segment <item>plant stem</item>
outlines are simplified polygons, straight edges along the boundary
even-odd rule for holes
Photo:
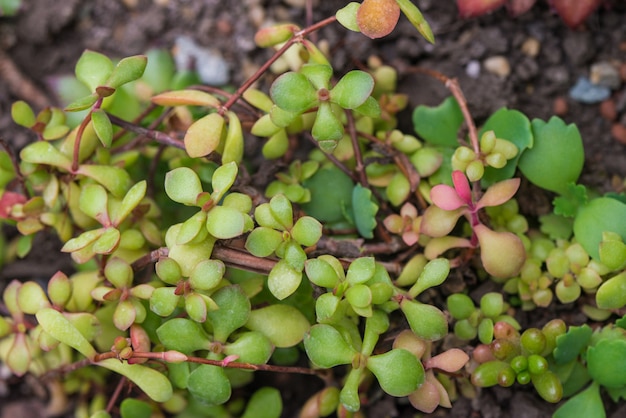
[[[172,137],[162,132],[145,128],[124,120],[113,115],[107,114],[112,123],[136,134],[145,136],[161,144],[170,146],[181,149],[185,149],[184,143],[182,141]]]

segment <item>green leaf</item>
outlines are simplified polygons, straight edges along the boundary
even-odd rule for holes
[[[62,153],[55,147],[51,143],[43,141],[38,141],[26,146],[20,153],[20,158],[22,161],[34,164],[39,164],[48,165],[70,171],[72,164],[71,160]]]
[[[92,94],[85,96],[75,100],[65,107],[64,110],[68,112],[76,112],[84,110],[89,108],[93,106],[97,101],[99,97],[97,93],[92,93]]]
[[[150,298],[150,310],[160,316],[165,317],[171,315],[176,308],[180,299],[180,296],[175,294],[176,287],[163,287],[159,288],[156,288]]]
[[[203,106],[217,108],[220,104],[219,100],[212,95],[203,91],[189,89],[191,90],[182,90],[168,91],[155,96],[151,98],[152,103],[162,106],[182,106],[186,105]]]
[[[626,271],[610,278],[600,285],[596,294],[596,301],[598,308],[605,309],[619,309],[626,305]]]
[[[257,257],[267,257],[274,253],[274,252],[283,241],[283,237],[282,233],[273,229],[265,227],[257,227],[247,236],[245,247],[251,254]]]
[[[311,132],[315,139],[320,142],[320,147],[326,152],[332,152],[336,146],[338,140],[342,138],[344,133],[344,127],[343,125],[333,110],[330,103],[326,102],[319,103],[319,105],[317,114]]]
[[[76,78],[83,83],[93,92],[95,91],[97,87],[102,86],[109,77],[113,71],[113,64],[111,60],[104,55],[94,51],[85,50],[77,62],[75,69]]]
[[[207,213],[206,222],[207,229],[211,235],[219,239],[230,239],[241,235],[245,230],[245,220],[244,215],[236,209],[222,206],[216,206]]]
[[[193,158],[203,157],[215,151],[219,146],[225,133],[225,122],[223,117],[218,113],[210,113],[193,123],[188,129],[185,135],[184,140],[185,148],[189,156]]]
[[[116,89],[121,86],[132,81],[139,79],[143,74],[147,64],[147,56],[143,55],[134,56],[123,58],[116,66],[105,84],[107,86]]]
[[[240,418],[279,418],[281,415],[283,407],[280,391],[278,389],[270,387],[262,387],[255,392],[248,401],[245,412]]]
[[[447,335],[448,331],[448,324],[445,315],[439,309],[434,306],[421,303],[407,299],[403,299],[400,305],[401,309],[408,321],[410,327],[417,336],[428,341],[435,341],[440,339]]]
[[[251,316],[251,307],[250,302],[243,290],[238,286],[231,285],[222,288],[213,294],[212,297],[219,309],[207,312],[207,317],[211,322],[213,329],[213,333],[215,341],[225,342],[231,333],[243,326],[247,323]]]
[[[311,200],[301,205],[302,209],[309,215],[322,222],[332,223],[344,220],[344,210],[350,208],[352,203],[351,199],[354,184],[348,175],[334,165],[330,167],[321,168],[307,180],[302,185],[311,191]],[[330,183],[334,187],[327,187]]]
[[[438,107],[431,107],[420,105],[414,110],[412,119],[415,131],[419,135],[426,141],[432,144],[453,147],[458,146],[458,132],[464,119],[460,108],[454,97],[450,96],[443,101]]]
[[[368,282],[372,278],[375,272],[376,266],[374,257],[359,257],[352,262],[349,267],[347,273],[346,277],[346,281],[352,285]]]
[[[200,350],[207,350],[211,342],[200,324],[194,321],[184,318],[171,318],[163,323],[156,331],[159,341],[169,350],[175,350],[187,354]]]
[[[233,184],[237,176],[238,170],[238,165],[234,162],[229,162],[217,168],[213,174],[211,183],[213,188],[211,196],[214,201],[217,203]]]
[[[166,402],[172,397],[173,391],[170,381],[161,373],[154,369],[136,364],[123,363],[116,359],[108,359],[95,364],[113,371],[126,377],[138,386],[142,390],[153,400],[157,402]]]
[[[78,251],[92,244],[104,234],[107,228],[98,228],[100,229],[86,231],[76,237],[71,239],[65,243],[61,250],[63,252],[73,252]]]
[[[269,205],[270,212],[272,216],[280,225],[282,230],[290,230],[293,225],[293,211],[291,203],[286,196],[280,194],[275,196],[270,200]]]
[[[312,327],[304,339],[304,345],[308,357],[316,366],[324,368],[329,368],[344,364],[350,364],[357,352],[345,339],[337,329],[330,325],[324,324],[317,324]]]
[[[437,286],[444,282],[448,276],[450,269],[450,263],[448,259],[442,258],[438,258],[428,262],[424,267],[417,281],[409,291],[409,295],[414,298],[425,290],[429,288]]]
[[[89,177],[102,185],[111,192],[111,194],[117,198],[122,198],[133,184],[128,173],[123,169],[119,167],[113,166],[83,164],[79,166],[77,173]]]
[[[626,241],[626,223],[622,221],[626,218],[626,204],[614,199],[606,197],[602,197],[591,200],[588,204],[580,208],[576,216],[574,223],[574,233],[576,240],[580,243],[590,256],[597,260],[599,259],[599,246],[602,240],[602,232],[613,232],[618,234]]]
[[[212,405],[221,405],[230,399],[231,393],[231,385],[222,368],[215,366],[202,364],[190,373],[187,390],[195,397],[200,400],[205,404]]]
[[[120,206],[115,209],[115,213],[112,216],[112,223],[117,226],[122,223],[141,202],[145,196],[147,188],[147,182],[143,180],[134,185],[125,195]]]
[[[306,77],[316,90],[323,89],[328,89],[329,87],[330,80],[333,74],[333,70],[331,66],[327,64],[314,64],[310,63],[302,66],[299,72]]]
[[[571,326],[566,334],[561,335],[556,338],[556,346],[553,352],[553,354],[556,364],[563,364],[568,363],[578,358],[578,357],[590,341],[593,331],[587,324],[580,326]]]
[[[224,354],[229,355],[238,355],[238,362],[244,362],[256,364],[265,364],[270,358],[274,350],[274,347],[266,336],[259,332],[254,331],[250,331],[239,334],[234,342],[227,344],[224,348]]]
[[[360,6],[360,3],[355,2],[351,2],[336,12],[336,17],[338,22],[345,27],[350,30],[356,32],[360,32],[357,22],[357,17],[356,19],[357,12]]]
[[[354,222],[360,235],[365,238],[373,238],[373,231],[377,224],[376,218],[375,217],[378,210],[378,205],[372,201],[372,191],[358,184],[354,188],[352,194],[352,205],[354,217]]]
[[[24,101],[20,100],[21,101],[14,102],[11,108],[11,114],[13,121],[19,125],[27,128],[31,128],[36,122],[35,114],[30,106]]]
[[[556,411],[552,416],[552,418],[569,418],[578,416],[583,417],[590,417],[605,418],[606,414],[601,396],[600,395],[599,386],[597,382],[593,382],[588,388],[574,396],[562,405]]]
[[[301,245],[305,247],[312,246],[318,242],[322,235],[322,224],[317,220],[309,216],[305,216],[298,219],[291,230],[291,236]]]
[[[328,288],[333,288],[339,283],[339,277],[331,265],[323,259],[317,258],[308,260],[305,263],[305,272],[310,281],[318,286]]]
[[[578,209],[588,203],[587,191],[586,187],[582,185],[576,185],[571,183],[567,185],[566,189],[562,195],[557,197],[553,200],[554,212],[557,215],[568,217],[574,217]]]
[[[626,363],[624,360],[626,357],[626,341],[622,339],[605,339],[592,346],[587,349],[587,365],[589,373],[593,380],[604,387],[611,389],[616,389],[626,385]]]
[[[57,340],[75,349],[89,359],[93,360],[98,352],[95,349],[72,323],[68,320],[59,312],[51,308],[42,308],[36,315],[37,321],[45,331]]]
[[[112,227],[110,227],[105,229],[104,233],[93,243],[93,251],[97,254],[110,254],[116,249],[119,244],[120,239],[121,235],[119,230]]]
[[[268,277],[268,287],[270,291],[277,299],[282,300],[291,295],[296,291],[300,284],[302,279],[302,272],[295,269],[291,266],[288,260],[280,260],[271,270]]]
[[[104,226],[109,226],[110,222],[108,212],[108,195],[104,187],[97,184],[88,184],[81,191],[79,201],[79,206],[80,210],[90,217],[98,221]]]
[[[276,347],[282,348],[295,346],[302,340],[305,334],[310,328],[310,324],[304,315],[298,309],[289,305],[276,304],[251,311],[246,327],[251,330],[260,332],[267,336]]]
[[[425,373],[422,364],[415,355],[404,349],[393,349],[386,353],[369,357],[367,361],[367,368],[374,373],[382,389],[390,395],[399,397],[408,395],[416,390],[425,381]]]
[[[373,77],[364,71],[356,70],[352,70],[342,77],[330,92],[331,96],[331,101],[346,109],[354,109],[363,104],[373,91],[374,83]]]
[[[486,187],[499,181],[513,177],[519,160],[523,152],[528,148],[533,148],[533,135],[530,122],[524,114],[516,110],[512,110],[505,108],[501,108],[489,117],[480,131],[479,138],[487,131],[494,131],[496,137],[506,140],[516,145],[518,149],[518,155],[514,158],[508,161],[506,165],[499,170],[489,166],[485,168],[485,173],[482,182],[483,186]]]
[[[423,16],[419,9],[409,0],[396,0],[397,4],[399,5],[401,10],[407,18],[425,39],[432,44],[436,43],[435,42],[434,36],[430,26]]]
[[[187,167],[179,167],[167,173],[165,177],[165,191],[169,198],[176,202],[189,206],[195,206],[199,194],[202,193],[202,186],[198,175],[191,169]]]
[[[554,116],[547,123],[538,119],[532,120],[532,129],[534,137],[534,146],[523,153],[518,165],[523,174],[534,184],[545,189],[559,193],[566,192],[567,185],[576,182],[581,173],[584,162],[584,151],[581,137],[577,127],[573,124],[567,125],[558,117]]]
[[[150,418],[152,413],[152,407],[147,403],[136,399],[130,398],[126,398],[121,402],[120,409],[120,413],[122,418]]]
[[[295,113],[301,113],[315,106],[318,99],[316,90],[308,79],[304,75],[294,72],[288,72],[276,78],[270,89],[270,95],[275,104],[280,108]]]
[[[105,148],[109,148],[111,146],[113,135],[113,130],[112,125],[106,112],[102,109],[95,109],[91,115],[93,126],[95,132],[100,141]]]

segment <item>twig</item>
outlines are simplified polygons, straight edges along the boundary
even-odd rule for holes
[[[108,113],[108,116],[112,123],[136,134],[145,136],[161,144],[170,146],[181,149],[185,149],[183,141],[172,137],[162,132],[144,128],[115,116]]]

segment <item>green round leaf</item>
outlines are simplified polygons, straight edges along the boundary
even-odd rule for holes
[[[363,104],[372,92],[374,85],[374,80],[371,75],[363,71],[357,70],[353,70],[344,75],[334,87],[331,91],[331,101],[346,109],[354,109]]]
[[[198,195],[203,191],[199,177],[193,170],[187,167],[179,167],[167,173],[165,179],[165,191],[169,198],[176,202],[184,204],[188,206],[195,206]]]
[[[352,262],[349,267],[347,273],[346,277],[346,281],[352,285],[368,282],[372,278],[374,274],[376,269],[376,265],[374,257],[359,257]]]
[[[406,396],[415,391],[425,381],[425,373],[421,362],[413,354],[406,350],[402,349],[393,349],[386,353],[369,357],[367,363],[367,368],[374,373],[382,389],[387,393],[393,396]]]
[[[300,284],[302,279],[302,272],[294,269],[287,260],[280,260],[271,270],[268,277],[268,287],[270,291],[277,299],[281,300],[291,295],[296,291]]]
[[[357,352],[333,326],[325,324],[317,324],[312,327],[304,339],[304,344],[307,355],[312,362],[319,367],[328,368],[343,364],[350,364]]]
[[[275,196],[270,200],[269,205],[270,211],[274,219],[281,225],[283,230],[290,230],[293,226],[293,211],[291,203],[287,197],[281,194]]]
[[[316,90],[308,79],[302,74],[294,72],[287,72],[276,79],[270,89],[270,95],[275,104],[279,107],[290,112],[301,113],[309,109],[314,106],[318,99]]]
[[[191,372],[189,376],[187,388],[194,397],[206,404],[211,405],[221,405],[230,399],[231,393],[231,385],[222,368],[216,366],[201,364],[196,369]]]
[[[111,146],[113,135],[113,130],[112,125],[106,112],[102,109],[96,109],[92,112],[91,117],[92,121],[94,130],[98,138],[104,147],[107,148]]]
[[[208,312],[207,317],[211,322],[213,329],[213,333],[215,341],[225,342],[231,333],[243,326],[248,324],[251,317],[251,307],[249,299],[240,287],[232,285],[220,289],[211,296],[219,308]],[[253,330],[259,330],[257,329],[249,328]]]
[[[91,92],[95,91],[97,87],[102,86],[111,74],[113,70],[113,64],[109,58],[104,55],[94,51],[86,50],[82,54],[77,63],[75,68],[75,72],[77,79],[84,83],[89,88]]]
[[[344,133],[344,128],[343,124],[333,110],[331,104],[327,102],[321,102],[319,105],[317,114],[311,132],[315,139],[320,142],[320,145],[325,152],[331,152],[336,147],[337,141],[343,137]]]
[[[360,32],[357,22],[357,17],[356,19],[357,12],[360,6],[360,3],[354,2],[350,2],[350,3],[336,12],[336,17],[339,23],[348,29],[355,32]]]
[[[274,253],[274,252],[283,241],[283,237],[282,233],[273,229],[265,227],[257,227],[247,236],[245,247],[251,254],[257,257],[267,257]]]
[[[112,195],[118,198],[122,198],[132,185],[132,181],[127,171],[119,167],[112,166],[84,164],[79,166],[77,173],[88,177],[96,181],[110,191]]]
[[[294,307],[289,305],[274,304],[263,308],[257,309],[252,311],[246,325],[248,329],[260,332],[267,336],[276,347],[291,347],[299,343],[311,326],[308,321],[300,311]]]
[[[28,128],[32,127],[36,122],[35,114],[30,106],[24,101],[20,100],[13,103],[11,110],[11,115],[14,122],[21,126]]]
[[[333,288],[339,283],[339,277],[333,267],[323,259],[318,258],[316,259],[310,259],[305,262],[305,272],[310,281],[318,286],[326,288]]]
[[[454,147],[458,146],[458,131],[464,119],[458,103],[454,97],[450,96],[443,101],[438,107],[430,107],[422,105],[416,107],[413,113],[413,123],[416,133],[428,142],[434,145],[440,145],[450,147]]]
[[[120,407],[120,413],[122,418],[150,418],[152,413],[152,407],[147,403],[136,399],[130,398],[126,398],[121,402]]]
[[[206,227],[210,234],[216,238],[221,239],[228,239],[236,237],[242,234],[245,229],[245,219],[243,214],[236,209],[222,206],[216,206],[207,213],[206,220]]]
[[[189,278],[189,282],[194,289],[203,290],[209,290],[217,287],[221,281],[225,271],[225,264],[220,260],[216,260],[211,259],[207,260],[204,260],[198,263],[193,270],[192,274]]]
[[[106,82],[106,86],[116,89],[121,86],[132,81],[139,79],[143,74],[147,64],[147,56],[143,55],[138,55],[124,58],[117,64],[112,73]]]
[[[238,357],[237,361],[258,364],[265,364],[270,358],[273,352],[273,345],[266,336],[259,332],[251,331],[239,335],[235,341],[226,345],[223,352],[227,355],[237,355]]]
[[[283,407],[280,391],[278,389],[269,387],[262,387],[254,393],[247,403],[246,409],[241,418],[279,418],[281,415]]]
[[[626,305],[626,272],[621,273],[612,277],[604,282],[598,289],[596,295],[596,301],[599,309],[619,309]]]
[[[298,219],[291,230],[291,236],[301,245],[305,247],[312,246],[318,242],[322,235],[322,224],[317,220],[309,216],[305,216]]]
[[[185,148],[189,156],[193,158],[204,157],[217,149],[222,141],[222,137],[225,132],[225,122],[223,117],[217,113],[210,113],[193,123],[188,129],[185,135],[184,140]]]
[[[164,322],[156,331],[156,333],[160,341],[167,349],[179,351],[183,353],[188,354],[198,350],[206,350],[211,342],[200,324],[194,321],[184,318],[172,318]]]
[[[424,304],[406,299],[403,299],[400,305],[401,309],[406,317],[413,332],[421,338],[430,341],[435,341],[444,337],[448,332],[448,324],[445,315],[435,306]]]
[[[300,205],[306,213],[320,221],[329,223],[338,222],[344,219],[344,211],[351,207],[352,203],[351,197],[354,184],[350,178],[342,171],[333,165],[327,168],[321,168],[307,180],[302,185],[311,191],[311,201]],[[327,187],[330,183],[334,187]]]
[[[626,362],[623,361],[626,356],[626,341],[622,339],[605,339],[588,348],[587,353],[587,366],[589,373],[594,381],[607,388],[612,389],[623,388],[626,384]]]
[[[602,240],[602,232],[613,232],[618,234],[624,239],[626,239],[626,223],[622,222],[626,215],[626,205],[619,200],[607,197],[602,197],[591,200],[588,204],[580,208],[574,222],[574,233],[576,240],[580,243],[590,256],[597,260],[599,259],[599,246]]]
[[[175,294],[176,287],[162,287],[154,290],[154,291],[150,298],[150,310],[162,317],[166,317],[172,314],[176,308],[180,299],[180,296]]]

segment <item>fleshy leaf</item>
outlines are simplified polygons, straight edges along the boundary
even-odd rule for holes
[[[370,38],[374,39],[383,37],[392,32],[396,25],[400,14],[400,8],[398,4],[395,0],[364,0],[359,8],[357,12],[357,23],[361,32]]]
[[[11,115],[14,122],[21,126],[28,128],[32,127],[36,122],[35,114],[30,106],[24,101],[21,100],[14,103],[11,108]]]
[[[597,382],[593,382],[588,388],[577,394],[561,405],[552,416],[554,418],[570,418],[575,416],[594,417],[602,418],[606,417],[603,401],[600,395],[599,386]]]
[[[333,288],[339,283],[339,278],[336,272],[328,262],[320,258],[307,260],[305,263],[305,269],[308,279],[318,286],[328,288]]]
[[[170,381],[161,373],[154,369],[137,364],[133,364],[123,363],[116,359],[107,359],[96,364],[125,376],[132,381],[152,399],[157,402],[166,402],[171,398],[173,391]]]
[[[602,240],[602,232],[613,232],[619,234],[623,240],[626,239],[626,223],[623,222],[626,216],[626,204],[612,198],[603,197],[591,200],[588,204],[579,209],[574,222],[574,234],[577,240],[592,258],[599,260],[599,246]]]
[[[113,71],[113,64],[111,60],[104,55],[94,51],[88,50],[83,52],[76,65],[75,70],[76,77],[89,88],[90,91],[94,92],[96,88],[104,84]]]
[[[369,357],[367,363],[367,368],[375,374],[382,389],[387,393],[393,396],[407,396],[418,388],[425,381],[425,373],[422,364],[413,354],[406,350],[402,349],[393,349],[385,353]]]
[[[556,364],[566,364],[576,359],[587,345],[591,338],[593,331],[587,324],[580,326],[571,326],[566,334],[560,335],[556,338],[556,345],[553,354]]]
[[[122,198],[132,185],[132,181],[128,173],[122,168],[115,166],[96,165],[84,164],[79,166],[77,173],[84,175],[94,180],[102,185],[113,194],[112,195],[118,198]]]
[[[279,304],[275,304],[262,308],[253,310],[250,315],[245,327],[251,330],[260,332],[267,336],[276,347],[291,347],[299,343],[310,328],[309,322],[299,310],[292,306]]]
[[[295,269],[291,266],[287,260],[280,260],[271,270],[268,277],[268,287],[270,291],[277,299],[281,300],[291,295],[296,291],[300,284],[302,279],[302,272]]]
[[[374,86],[374,79],[368,73],[358,70],[353,70],[343,76],[330,92],[332,101],[338,104],[345,109],[354,109],[363,104],[370,95]]]
[[[134,185],[125,195],[120,206],[116,208],[112,221],[113,225],[118,225],[125,220],[134,209],[138,206],[145,196],[147,188],[147,184],[145,180],[143,180]]]
[[[460,108],[454,97],[450,96],[443,101],[438,107],[430,107],[421,105],[415,108],[412,118],[415,132],[431,144],[452,147],[458,146],[458,132],[463,122],[463,116]]]
[[[322,224],[314,218],[305,215],[297,220],[291,231],[291,236],[301,245],[306,247],[315,245],[318,242],[322,235]]]
[[[626,356],[626,342],[622,339],[605,339],[600,341],[587,349],[587,367],[590,375],[594,381],[603,386],[610,389],[616,389],[626,385],[626,362],[623,360]]]
[[[229,335],[247,323],[250,318],[251,308],[250,302],[247,296],[239,286],[228,286],[220,289],[211,296],[219,308],[208,312],[207,317],[211,322],[213,329],[214,339],[221,342],[226,342]]]
[[[156,331],[156,333],[160,341],[167,349],[179,351],[183,353],[188,354],[198,350],[207,350],[211,342],[203,329],[201,325],[194,321],[184,318],[172,318],[163,323]]]
[[[147,64],[147,57],[143,54],[134,56],[123,58],[116,66],[105,84],[107,86],[116,89],[121,86],[132,81],[139,79],[143,74]]]
[[[346,277],[346,281],[352,285],[368,282],[373,276],[376,268],[376,265],[374,257],[359,257],[351,263],[348,269]]]
[[[538,119],[532,120],[532,130],[534,137],[534,146],[524,152],[520,158],[518,166],[522,173],[534,184],[545,189],[559,193],[565,193],[568,184],[576,182],[582,170],[584,162],[584,152],[581,135],[578,129],[574,124],[566,125],[564,121],[554,115],[547,123]]]
[[[326,102],[322,102],[319,106],[313,127],[311,132],[313,136],[320,144],[324,151],[329,152],[333,150],[336,146],[336,142],[343,137],[344,131],[343,125],[333,111],[330,103]]]
[[[442,258],[438,258],[428,262],[424,267],[417,281],[409,291],[409,295],[414,298],[425,290],[429,288],[437,286],[444,282],[448,276],[450,269],[450,263],[448,259]]]
[[[273,229],[265,227],[257,227],[247,236],[245,247],[250,253],[257,257],[269,257],[283,241],[282,233]]]
[[[185,135],[184,140],[185,148],[189,156],[193,158],[206,156],[216,150],[220,144],[225,131],[225,122],[223,117],[217,113],[211,113],[194,122],[188,129]]]
[[[596,293],[596,301],[598,308],[605,309],[619,309],[626,305],[626,271],[610,278],[601,284]]]
[[[496,206],[498,206],[508,201],[514,196],[518,189],[520,184],[520,178],[515,178],[513,179],[507,179],[494,184],[487,189],[476,205],[477,208]]]
[[[219,100],[212,95],[203,91],[197,90],[177,90],[175,91],[168,91],[155,96],[151,98],[152,103],[162,106],[179,106],[188,105],[212,107],[217,108],[220,104]]]
[[[275,104],[280,108],[290,112],[301,113],[309,109],[314,106],[318,99],[316,90],[308,79],[302,74],[294,72],[287,72],[276,79],[272,85],[270,91],[270,95]]]
[[[407,299],[403,299],[400,306],[408,321],[411,328],[416,335],[423,339],[430,341],[435,341],[440,339],[447,335],[448,329],[448,324],[445,315],[439,309],[434,306],[421,303]]]
[[[262,387],[251,396],[246,406],[246,409],[241,418],[279,418],[281,415],[283,407],[280,390],[270,387]]]
[[[108,195],[105,189],[101,186],[97,184],[88,184],[81,191],[79,201],[79,207],[82,212],[101,223],[104,226],[109,226],[110,222],[108,212]]]
[[[350,364],[357,352],[333,326],[325,324],[317,324],[311,328],[310,332],[305,337],[304,344],[307,355],[312,362],[319,367],[328,368],[343,364]],[[327,349],[332,346],[332,350]]]
[[[337,21],[342,25],[348,29],[355,32],[360,32],[360,30],[357,21],[357,12],[360,6],[360,4],[356,2],[350,2],[345,6],[337,11],[336,14]]]
[[[120,407],[120,414],[122,418],[150,418],[152,413],[152,407],[147,403],[136,399],[130,398],[126,398],[121,402]]]
[[[467,202],[462,199],[454,188],[445,184],[439,184],[434,186],[431,190],[430,195],[431,199],[436,206],[444,210],[448,211],[452,211],[458,209],[462,207],[467,206]]]
[[[372,201],[372,191],[358,184],[353,188],[352,197],[352,205],[354,217],[354,222],[360,235],[365,238],[373,238],[373,231],[377,225],[376,216],[378,209],[378,205]]]
[[[497,278],[508,278],[513,277],[519,273],[526,259],[526,252],[523,244],[520,238],[516,235],[507,231],[493,231],[483,224],[479,224],[474,227],[474,231],[478,239],[481,250],[481,259],[483,266],[488,273]]]
[[[195,206],[198,195],[203,191],[199,177],[193,170],[187,167],[179,167],[167,173],[165,177],[165,191],[169,198],[176,202],[189,206]]]
[[[280,194],[275,196],[271,199],[269,203],[269,207],[271,214],[276,221],[281,225],[281,230],[290,230],[293,226],[293,211],[291,203],[285,195]]]
[[[426,40],[434,45],[435,39],[432,30],[428,22],[424,18],[422,14],[418,8],[409,0],[396,0],[402,12],[413,25]]]
[[[94,359],[97,353],[95,349],[80,332],[74,325],[59,312],[51,308],[45,308],[36,313],[37,320],[44,330],[54,338],[67,345],[75,349],[89,359]]]
[[[221,405],[230,399],[231,393],[231,385],[222,368],[215,366],[202,364],[190,373],[187,388],[194,397],[209,405]]]
[[[42,164],[57,167],[70,172],[72,164],[71,160],[62,153],[55,147],[51,143],[43,141],[39,141],[26,146],[20,153],[20,157],[23,161],[35,164]]]
[[[245,222],[244,215],[236,209],[222,206],[216,206],[207,213],[206,225],[208,230],[211,235],[219,239],[230,239],[241,235],[245,230]]]
[[[233,162],[229,162],[218,167],[213,174],[211,183],[213,188],[211,196],[214,201],[218,202],[233,184],[237,176],[238,170],[237,163]]]

